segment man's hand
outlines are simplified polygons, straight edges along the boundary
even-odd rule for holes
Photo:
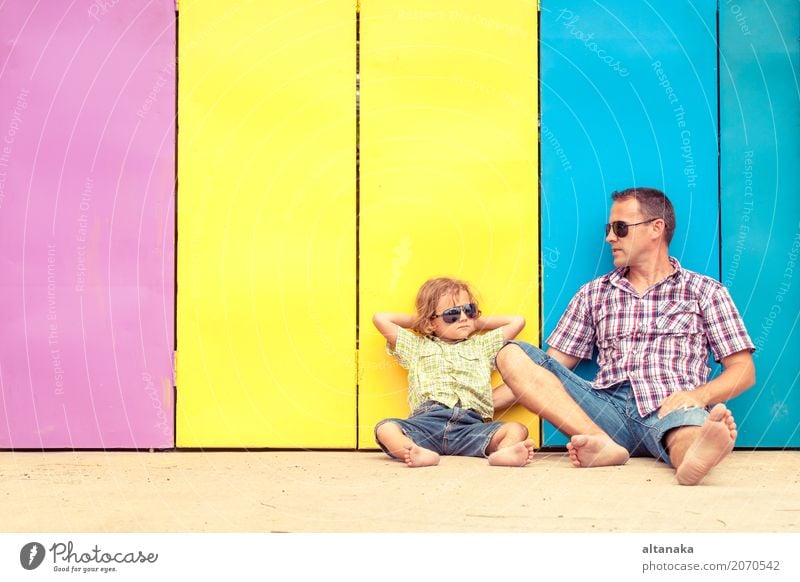
[[[679,409],[692,407],[705,408],[709,403],[704,400],[702,396],[702,392],[695,390],[689,391],[681,391],[673,393],[664,399],[659,404],[658,418],[662,418],[671,412]]]
[[[740,394],[755,383],[755,370],[751,353],[747,349],[722,358],[723,372],[712,380],[689,391],[682,391],[674,393],[661,401],[658,417],[662,418],[668,413],[680,408],[696,406],[704,408],[711,404],[721,403],[729,400]]]

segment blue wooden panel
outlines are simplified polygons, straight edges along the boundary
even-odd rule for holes
[[[633,186],[647,186],[663,189],[674,203],[679,222],[670,250],[686,268],[719,277],[716,0],[679,0],[667,3],[634,3],[624,0],[604,0],[601,4],[587,0],[541,0],[541,112],[543,317],[545,339],[581,284],[614,268],[603,235],[603,224],[607,222],[611,191]],[[553,445],[566,442],[550,425],[545,427],[544,445]],[[593,364],[578,369],[586,378],[594,375]]]
[[[757,347],[756,355],[757,385],[731,403],[739,428],[738,446],[769,447],[800,446],[798,415],[800,408],[797,358],[800,333],[798,322],[800,307],[800,182],[798,167],[800,156],[800,60],[797,47],[800,36],[800,0],[739,0],[720,4],[720,75],[722,230],[722,281],[729,287]]]

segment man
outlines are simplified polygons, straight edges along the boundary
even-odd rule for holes
[[[495,408],[505,408],[516,401],[551,422],[571,439],[567,447],[574,466],[583,467],[624,464],[630,455],[657,457],[675,468],[679,484],[696,485],[732,450],[737,433],[733,416],[723,403],[755,384],[753,357],[754,346],[726,289],[717,281],[682,268],[676,259],[669,257],[668,247],[675,229],[675,214],[671,203],[661,191],[648,188],[634,188],[614,193],[606,234],[616,270],[581,287],[547,341],[547,353],[525,342],[507,343],[495,360],[506,385],[495,390]],[[570,371],[581,359],[591,359],[593,346],[597,346],[599,370],[593,382],[588,382]],[[709,382],[709,348],[724,370]]]

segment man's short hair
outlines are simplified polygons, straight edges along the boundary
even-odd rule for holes
[[[676,225],[676,219],[674,209],[672,204],[665,194],[661,191],[653,188],[638,188],[634,187],[621,191],[616,191],[612,193],[612,200],[615,201],[628,199],[632,198],[638,200],[641,213],[648,218],[660,218],[665,222],[664,236],[665,242],[669,245],[673,237]]]

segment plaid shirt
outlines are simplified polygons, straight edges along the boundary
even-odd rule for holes
[[[494,368],[496,354],[504,344],[503,329],[499,328],[483,334],[474,335],[457,343],[444,342],[435,337],[421,337],[399,326],[394,350],[387,343],[387,350],[408,372],[408,404],[412,411],[428,400],[435,400],[451,408],[456,406],[475,410],[483,419],[491,419],[494,412],[490,379],[491,373]]]
[[[676,271],[639,296],[625,276],[626,268],[620,268],[581,287],[547,341],[548,345],[564,353],[584,359],[591,359],[593,346],[597,345],[599,370],[593,382],[595,389],[603,389],[630,380],[639,412],[643,418],[658,407],[659,402],[675,391],[691,390],[707,382],[710,370],[708,364],[709,346],[717,361],[742,350],[754,351],[755,347],[726,288],[716,280],[681,268],[677,260],[669,258]]]

